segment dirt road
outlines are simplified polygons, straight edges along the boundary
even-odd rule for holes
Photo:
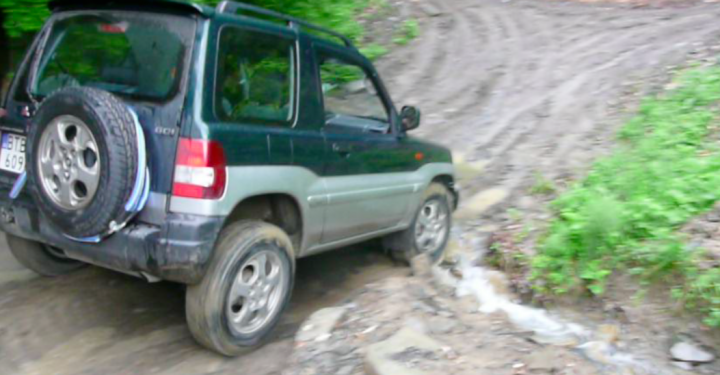
[[[591,159],[604,152],[622,116],[620,99],[650,90],[662,80],[667,66],[679,64],[692,52],[720,36],[720,7],[708,4],[686,8],[640,9],[543,1],[429,0],[406,1],[402,11],[419,17],[422,27],[421,37],[382,60],[378,65],[397,102],[419,104],[424,111],[424,124],[417,134],[449,145],[469,159],[485,165],[484,172],[468,182],[472,190],[496,189],[495,201],[510,201],[531,184],[536,172],[552,178],[567,176],[582,170]],[[92,267],[71,276],[53,280],[33,278],[12,264],[4,245],[0,249],[0,374],[113,374],[134,373],[201,374],[238,372],[265,374],[280,373],[291,350],[291,336],[301,320],[317,308],[338,303],[367,282],[407,271],[392,265],[374,249],[333,253],[300,261],[295,300],[273,343],[245,357],[229,360],[208,353],[193,343],[184,325],[183,288],[169,283],[151,284]]]
[[[421,17],[422,34],[420,39],[384,61],[380,66],[397,103],[419,104],[424,111],[424,123],[418,133],[447,145],[485,168],[482,175],[471,182],[472,190],[498,188],[509,194],[494,194],[497,199],[520,194],[540,175],[550,178],[562,178],[581,172],[589,162],[605,150],[622,117],[618,110],[629,95],[646,93],[664,78],[664,68],[682,63],[689,53],[703,49],[704,43],[718,40],[720,35],[720,7],[712,5],[658,9],[546,1],[500,0],[495,1],[457,0],[451,1],[424,0],[410,3],[407,11]]]
[[[138,279],[91,266],[72,275],[56,279],[36,278],[13,260],[7,249],[4,236],[0,236],[0,290],[0,375],[39,374],[127,374],[134,373],[171,374],[199,374],[230,373],[238,369],[254,374],[280,373],[292,349],[292,339],[299,324],[311,313],[321,308],[336,305],[368,283],[391,276],[407,274],[407,268],[393,265],[387,257],[370,244],[299,261],[297,285],[291,305],[271,343],[260,350],[237,359],[226,359],[202,349],[193,341],[185,325],[184,310],[184,288],[178,284],[166,283],[150,284]]]

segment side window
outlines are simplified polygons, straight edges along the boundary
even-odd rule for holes
[[[293,114],[294,72],[294,42],[289,39],[262,33],[227,27],[221,30],[214,108],[216,116],[220,121],[257,123],[271,125],[287,125],[291,122]]]
[[[367,76],[364,69],[359,66],[332,57],[320,55],[320,72],[324,102],[324,106],[326,122],[326,128],[335,131],[344,131],[374,133],[387,133],[389,129],[389,117],[385,106],[377,91],[375,84],[371,78]]]

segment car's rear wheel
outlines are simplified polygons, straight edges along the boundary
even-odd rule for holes
[[[206,274],[200,284],[188,286],[186,298],[186,314],[190,331],[199,343],[208,348],[228,356],[235,356],[259,347],[277,324],[290,299],[294,278],[293,250],[289,237],[279,227],[259,221],[242,221],[231,225],[224,229],[217,244],[214,255]]]
[[[6,234],[7,243],[11,252],[21,265],[43,276],[52,277],[64,275],[77,270],[85,266],[84,263],[67,258],[62,250],[34,241],[29,240],[12,235]]]
[[[433,264],[442,261],[449,238],[452,225],[452,201],[453,197],[446,186],[440,183],[432,183],[424,193],[422,203],[417,211],[411,224],[407,229],[384,238],[384,245],[395,259],[404,262],[408,262],[414,257],[420,254],[427,254]]]

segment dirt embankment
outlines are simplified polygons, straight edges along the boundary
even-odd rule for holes
[[[665,78],[667,67],[680,64],[720,36],[720,8],[714,4],[664,8],[566,2],[528,1],[423,0],[407,3],[407,11],[420,18],[422,35],[409,46],[390,55],[378,64],[396,102],[418,104],[424,111],[424,121],[417,134],[447,144],[483,172],[464,180],[466,203],[474,191],[491,190],[477,204],[489,206],[499,201],[508,202],[525,193],[538,175],[559,181],[582,174],[589,162],[607,150],[629,104],[655,89]],[[488,216],[499,211],[490,209]]]

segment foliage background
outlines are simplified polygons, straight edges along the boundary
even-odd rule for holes
[[[354,19],[354,15],[368,4],[369,0],[245,0],[244,2],[261,6],[303,18],[335,29],[357,40],[362,36],[362,27]],[[10,37],[15,38],[21,37],[25,34],[37,31],[42,25],[45,19],[49,14],[47,7],[48,0],[0,0],[0,7],[6,15],[3,26]],[[221,0],[196,0],[195,2],[211,6],[215,6]]]
[[[383,0],[244,0],[243,2],[257,5],[305,19],[340,32],[362,45],[364,33],[364,28],[358,21],[357,16],[372,3]],[[30,43],[35,32],[41,28],[45,19],[50,15],[47,6],[48,0],[0,0],[0,9],[4,14],[2,32],[6,34],[7,40],[0,35],[0,40],[4,45],[0,46],[0,92],[2,92],[3,81],[21,58],[26,47]],[[222,0],[195,0],[194,2],[210,6],[214,6]],[[367,52],[383,54],[375,48],[370,48]]]

